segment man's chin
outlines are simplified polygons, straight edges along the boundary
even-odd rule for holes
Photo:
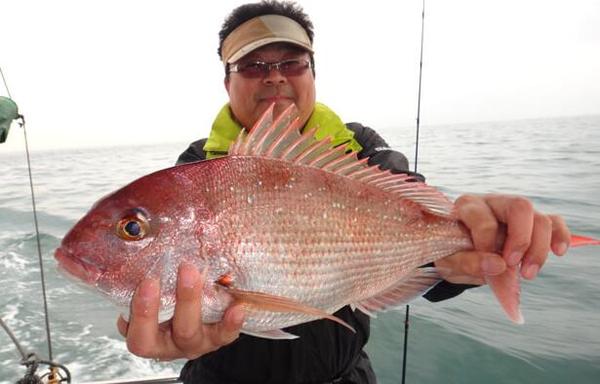
[[[255,116],[255,120],[254,125],[258,120],[271,105],[273,105],[273,118],[275,119],[285,111],[290,105],[295,104],[294,100],[290,98],[271,98],[267,99],[263,99],[259,101],[258,108],[255,109],[256,112],[259,112],[259,114]]]
[[[270,100],[268,104],[270,105],[274,102],[274,116],[278,116],[283,112],[292,104],[294,104],[294,100],[293,99],[283,98],[282,98],[274,100]]]

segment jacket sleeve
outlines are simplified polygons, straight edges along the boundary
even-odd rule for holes
[[[201,139],[190,144],[188,148],[181,154],[177,160],[176,165],[180,165],[186,163],[204,160],[206,159],[206,155],[203,149],[207,139]]]
[[[423,175],[410,171],[407,158],[401,153],[391,149],[384,139],[372,129],[359,123],[347,123],[347,127],[354,132],[356,141],[363,147],[362,151],[358,154],[359,159],[369,157],[368,164],[373,165],[377,164],[381,169],[385,170],[389,169],[394,173],[406,173],[413,176],[420,181],[426,181]],[[423,297],[432,302],[436,302],[448,299],[458,295],[468,288],[476,287],[476,285],[458,284],[454,284],[446,281],[442,281],[427,292]],[[432,262],[425,266],[433,266]]]

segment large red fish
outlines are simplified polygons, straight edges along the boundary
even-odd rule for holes
[[[203,322],[217,322],[233,300],[246,304],[246,316],[242,332],[269,338],[292,338],[280,329],[321,317],[344,323],[330,315],[348,303],[369,314],[402,304],[433,286],[440,278],[435,269],[419,267],[459,251],[473,249],[469,234],[454,217],[453,204],[437,190],[406,175],[392,174],[358,160],[355,153],[346,153],[344,148],[330,148],[329,140],[315,141],[314,130],[301,135],[293,105],[273,122],[271,106],[247,135],[242,135],[232,146],[228,156],[166,169],[141,178],[97,202],[64,238],[56,257],[62,269],[96,288],[124,307],[128,306],[136,287],[142,279],[150,276],[160,279],[162,319],[168,318],[174,306],[177,269],[182,262],[189,262],[207,274],[203,300]],[[511,319],[520,323],[518,274],[514,268],[488,281]]]

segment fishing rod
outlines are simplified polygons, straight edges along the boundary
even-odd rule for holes
[[[414,172],[416,173],[418,169],[418,154],[419,144],[420,122],[421,99],[422,81],[423,56],[424,34],[425,4],[425,0],[422,0],[422,12],[421,35],[420,52],[419,69],[418,92],[417,106],[416,129],[415,149]],[[407,351],[408,343],[409,317],[410,306],[407,303],[406,308],[404,327],[404,339],[402,373],[402,384],[405,384],[406,378]]]
[[[424,35],[424,29],[425,7],[425,0],[423,0],[422,11],[421,39],[420,48],[420,52],[419,71],[417,108],[416,127],[415,157],[414,164],[414,172],[417,172],[418,166],[418,154],[419,144],[420,122],[421,96],[422,84],[423,53]]]
[[[8,97],[12,99],[12,97],[10,91],[8,87],[7,82],[1,67],[0,68],[0,76],[1,76],[7,93]]]

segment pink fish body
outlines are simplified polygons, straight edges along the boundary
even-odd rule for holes
[[[98,289],[118,304],[127,307],[137,285],[145,276],[159,278],[161,283],[161,307],[166,318],[174,306],[177,269],[182,262],[189,262],[208,273],[203,298],[203,322],[217,322],[233,300],[247,304],[243,332],[269,338],[292,338],[282,328],[324,317],[344,323],[330,315],[348,303],[369,314],[403,304],[433,286],[441,278],[433,268],[418,268],[435,260],[472,247],[469,235],[453,216],[453,205],[438,191],[405,175],[395,175],[367,165],[342,149],[330,149],[327,141],[315,142],[312,131],[300,136],[291,108],[273,122],[271,107],[247,136],[241,136],[226,157],[173,167],[142,177],[99,201],[64,238],[56,257],[62,269]],[[520,321],[518,275],[512,274],[497,293],[510,317]]]

